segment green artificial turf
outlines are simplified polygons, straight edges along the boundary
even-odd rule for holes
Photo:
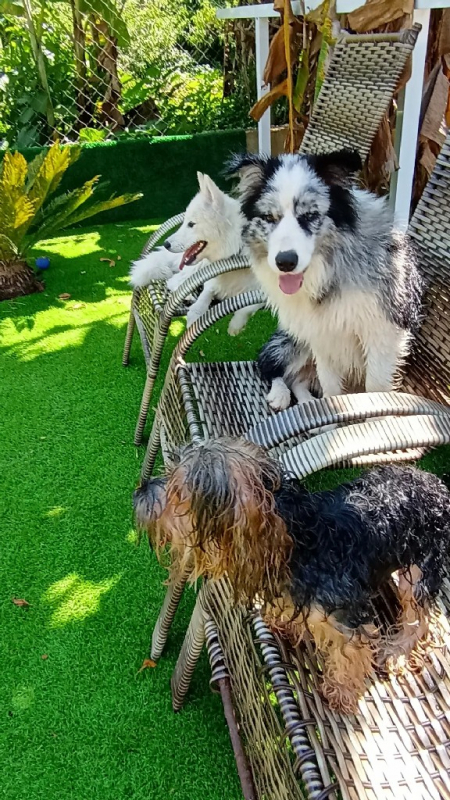
[[[45,293],[0,304],[0,473],[1,479],[0,540],[0,797],[10,800],[113,800],[204,800],[233,800],[241,797],[233,756],[219,698],[210,692],[206,658],[194,677],[188,704],[178,716],[172,712],[169,682],[192,607],[193,591],[187,593],[171,634],[166,653],[155,668],[137,672],[147,655],[151,631],[164,595],[164,573],[144,542],[137,548],[131,520],[131,493],[137,483],[143,452],[133,446],[133,433],[145,376],[144,363],[138,339],[133,344],[131,365],[125,370],[120,362],[131,297],[126,276],[130,259],[137,257],[152,227],[129,223],[74,232],[40,245],[34,252],[52,257]],[[255,321],[246,334],[231,342],[213,332],[201,346],[205,352],[246,357],[254,352],[260,324]],[[15,607],[11,598],[27,599],[30,608]],[[122,256],[113,268],[99,259]],[[72,295],[68,300],[57,299],[62,292]]]
[[[169,681],[192,607],[193,591],[186,592],[164,656],[155,668],[138,671],[148,652],[150,634],[164,595],[164,573],[144,543],[137,547],[131,520],[131,493],[138,479],[143,451],[133,448],[133,432],[145,375],[143,358],[137,337],[133,345],[131,365],[123,370],[121,356],[130,300],[126,276],[129,260],[137,256],[152,226],[129,223],[76,231],[40,245],[34,253],[51,255],[45,293],[0,304],[0,522],[0,797],[15,800],[235,800],[241,796],[220,700],[208,690],[209,673],[205,657],[195,675],[187,704],[177,716],[171,710]],[[210,330],[194,347],[193,357],[215,360],[251,358],[275,324],[267,313],[256,315],[237,340],[222,335],[226,322]],[[427,457],[426,466],[442,473],[448,469],[448,449]],[[314,485],[326,486],[343,479],[344,473],[328,472],[315,478]],[[176,319],[164,362],[183,323]],[[30,607],[14,606],[11,598],[26,599]],[[114,267],[99,259],[120,256]],[[71,294],[68,300],[57,299],[61,293]]]

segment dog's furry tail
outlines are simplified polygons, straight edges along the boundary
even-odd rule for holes
[[[130,274],[130,283],[133,288],[141,288],[149,285],[152,281],[159,280],[167,280],[178,271],[180,262],[182,257],[181,253],[172,253],[163,248],[158,248],[140,259],[131,263]]]

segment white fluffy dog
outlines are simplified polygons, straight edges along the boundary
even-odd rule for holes
[[[130,272],[130,283],[134,288],[147,286],[152,280],[166,279],[169,290],[174,291],[204,263],[226,259],[241,252],[242,243],[242,229],[244,220],[240,210],[239,201],[222,192],[209,176],[198,172],[199,191],[187,207],[183,223],[177,231],[165,241],[164,246],[155,250],[132,264]],[[223,300],[261,287],[249,268],[224,274],[206,282],[200,294],[188,311],[187,324],[191,325],[207,311],[214,300]],[[229,335],[237,335],[245,326],[252,315],[263,306],[259,304],[247,307],[236,312],[230,322],[228,329]]]

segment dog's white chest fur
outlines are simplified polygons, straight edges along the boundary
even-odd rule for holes
[[[366,365],[367,345],[379,330],[381,340],[388,324],[375,294],[349,287],[342,287],[335,293],[321,302],[316,300],[324,283],[326,266],[320,257],[315,257],[306,272],[302,288],[293,295],[285,295],[278,286],[278,275],[263,261],[255,265],[255,272],[268,296],[270,304],[278,316],[281,328],[287,331],[299,342],[307,344],[316,358],[321,354],[326,355],[327,362],[340,374],[347,377],[354,372],[361,374],[365,371]]]

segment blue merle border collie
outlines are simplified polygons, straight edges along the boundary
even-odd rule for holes
[[[309,368],[313,363],[323,396],[337,395],[355,386],[366,391],[389,391],[394,388],[399,369],[410,350],[412,337],[420,321],[422,282],[408,235],[395,231],[388,201],[355,186],[355,177],[363,165],[356,151],[343,150],[319,155],[284,155],[273,158],[251,154],[235,155],[227,167],[229,172],[240,176],[239,192],[244,219],[243,240],[250,257],[254,273],[268,297],[269,304],[277,314],[282,334],[274,337],[266,354],[264,376],[274,383],[268,399],[274,409],[289,406],[290,393],[283,384],[285,377],[299,402],[309,397]]]

